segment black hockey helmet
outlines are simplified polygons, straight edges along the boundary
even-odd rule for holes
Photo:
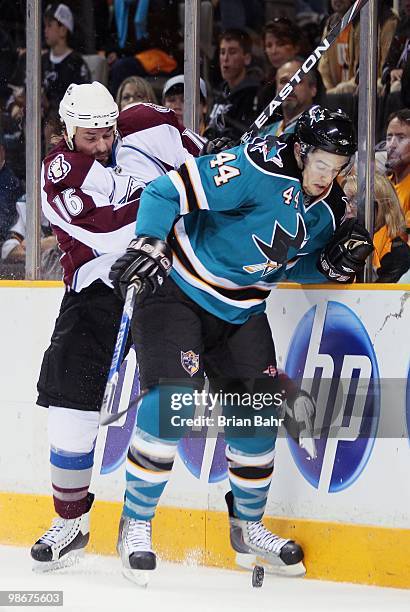
[[[350,118],[341,110],[331,111],[318,105],[315,105],[301,115],[297,121],[296,130],[296,139],[300,142],[302,157],[305,156],[311,147],[317,148],[334,154],[351,157],[357,151],[357,140],[353,124]]]

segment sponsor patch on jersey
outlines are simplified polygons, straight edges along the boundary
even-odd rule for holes
[[[48,170],[47,175],[48,179],[55,183],[59,182],[66,177],[69,173],[71,169],[71,164],[65,159],[64,154],[60,153],[53,160],[50,164]]]
[[[198,372],[199,368],[199,354],[197,354],[191,350],[185,352],[181,350],[181,365],[185,370],[191,377]]]
[[[246,147],[246,155],[253,164],[267,172],[274,172],[274,165],[282,169],[284,165],[281,155],[281,151],[287,147],[287,144],[272,136],[269,136],[264,139],[257,137]]]

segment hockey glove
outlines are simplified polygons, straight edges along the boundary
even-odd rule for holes
[[[214,155],[220,152],[233,147],[237,145],[232,139],[222,136],[206,142],[201,150],[200,155]]]
[[[113,284],[115,293],[124,300],[125,298],[128,286],[132,282],[140,281],[141,285],[139,293],[146,292],[154,292],[161,286],[171,270],[172,264],[172,251],[167,243],[159,239],[147,236],[140,236],[131,241],[124,255],[117,260],[113,265],[110,272],[109,277]]]
[[[330,281],[342,283],[352,283],[357,273],[361,272],[364,268],[367,257],[373,252],[374,248],[370,233],[353,218],[343,222],[335,232],[331,240],[326,246],[321,253],[317,265],[319,271],[327,277]]]
[[[316,414],[316,407],[312,397],[306,392],[300,389],[294,397],[289,397],[283,402],[282,406],[283,414],[281,415],[284,420],[284,425],[288,433],[300,447],[306,450],[311,459],[315,459],[317,456],[316,444],[314,438],[314,422]]]

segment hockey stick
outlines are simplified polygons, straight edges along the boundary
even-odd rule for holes
[[[313,52],[291,78],[277,94],[250,126],[248,130],[241,138],[241,143],[245,143],[251,140],[274,113],[275,111],[290,94],[293,90],[295,85],[301,82],[301,80],[319,61],[321,57],[329,48],[334,42],[340,34],[353,20],[367,2],[369,0],[356,0],[343,17],[331,30],[325,39],[323,39]]]
[[[127,408],[117,413],[106,413],[106,416],[103,417],[103,413],[101,411],[100,420],[100,425],[105,426],[109,425],[114,422],[118,420],[127,413],[141,401],[143,397],[147,394],[149,390],[145,389],[132,400]]]
[[[112,413],[113,403],[119,375],[127,340],[136,297],[141,288],[141,284],[138,280],[128,286],[120,324],[106,385],[100,412],[100,425],[107,425],[120,418],[131,406],[127,410],[120,413]],[[131,404],[134,405],[139,400],[140,396]]]

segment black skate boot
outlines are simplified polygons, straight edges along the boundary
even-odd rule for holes
[[[143,520],[133,519],[123,514],[120,521],[117,545],[117,551],[121,559],[123,567],[123,575],[140,586],[147,586],[150,574],[148,573],[156,568],[156,556],[152,549],[152,538],[151,521],[147,520]]]
[[[256,565],[262,565],[267,572],[287,576],[303,576],[306,572],[303,562],[304,553],[301,547],[294,541],[281,538],[268,530],[261,521],[248,521],[236,518],[233,512],[233,495],[230,490],[225,497],[229,512],[230,534],[231,547],[236,551],[236,563],[240,566],[250,570]]]
[[[58,569],[72,565],[78,561],[78,559],[84,555],[84,549],[88,543],[89,537],[90,510],[94,499],[94,495],[88,492],[88,511],[79,517],[72,519],[67,519],[60,517],[53,519],[51,528],[44,534],[40,538],[31,549],[31,555],[34,561],[32,570],[43,572]]]

